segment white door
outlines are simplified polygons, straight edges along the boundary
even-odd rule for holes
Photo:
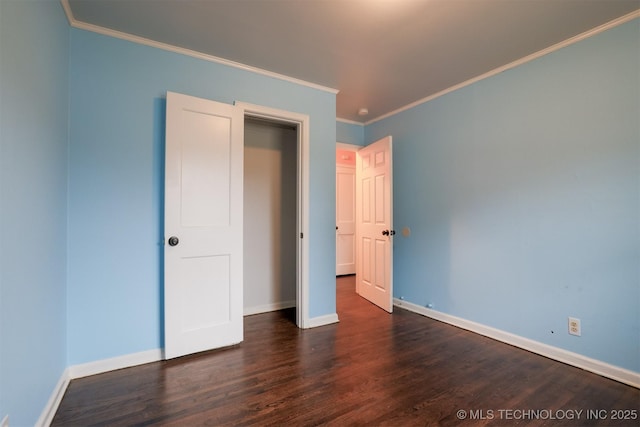
[[[355,255],[355,167],[337,166],[336,175],[336,275],[342,275],[353,274],[356,272]]]
[[[174,93],[167,93],[166,122],[165,205],[165,279],[164,287],[165,359],[239,343],[243,337],[243,110],[237,107]]]
[[[388,136],[358,151],[356,159],[356,207],[357,229],[357,270],[356,275],[357,291],[360,295],[387,311],[392,313],[393,305],[393,258],[392,242],[393,238],[392,197],[392,137]]]

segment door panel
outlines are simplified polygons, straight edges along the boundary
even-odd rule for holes
[[[358,293],[365,298],[387,311],[392,313],[393,305],[393,277],[392,240],[393,236],[392,205],[392,141],[390,135],[358,151],[356,161],[356,228],[357,247],[356,288]]]
[[[183,133],[181,144],[182,169],[181,184],[181,224],[186,227],[211,226],[229,226],[229,206],[225,203],[219,203],[218,200],[229,200],[229,194],[231,178],[230,151],[230,118],[183,111],[181,115]],[[213,139],[210,135],[217,135]]]
[[[165,244],[165,359],[242,342],[242,302],[243,280],[242,273],[243,235],[243,114],[241,109],[229,105],[173,93],[167,93],[165,187],[165,239],[168,244],[171,236],[179,238],[176,245]]]
[[[180,270],[185,292],[181,293],[181,312],[183,313],[181,330],[189,332],[210,327],[228,322],[230,312],[228,302],[231,291],[227,285],[229,281],[229,256],[223,255],[219,256],[185,257],[180,264]],[[190,295],[199,295],[199,299],[192,299]],[[209,286],[213,283],[219,286]]]

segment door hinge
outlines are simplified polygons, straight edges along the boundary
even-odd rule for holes
[[[303,234],[302,231],[300,234],[300,238],[303,238]]]

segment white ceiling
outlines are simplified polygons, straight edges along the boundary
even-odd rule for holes
[[[539,51],[639,9],[640,0],[68,0],[74,22],[95,25],[210,55],[339,90],[337,97],[337,118],[366,122]],[[368,108],[370,114],[361,118],[357,113],[362,106]]]

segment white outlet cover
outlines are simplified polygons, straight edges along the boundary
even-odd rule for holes
[[[581,326],[580,319],[576,318],[569,317],[568,320],[568,333],[571,335],[577,336],[581,336]]]
[[[9,427],[9,415],[6,415],[2,420],[1,424],[0,422],[0,427]]]

